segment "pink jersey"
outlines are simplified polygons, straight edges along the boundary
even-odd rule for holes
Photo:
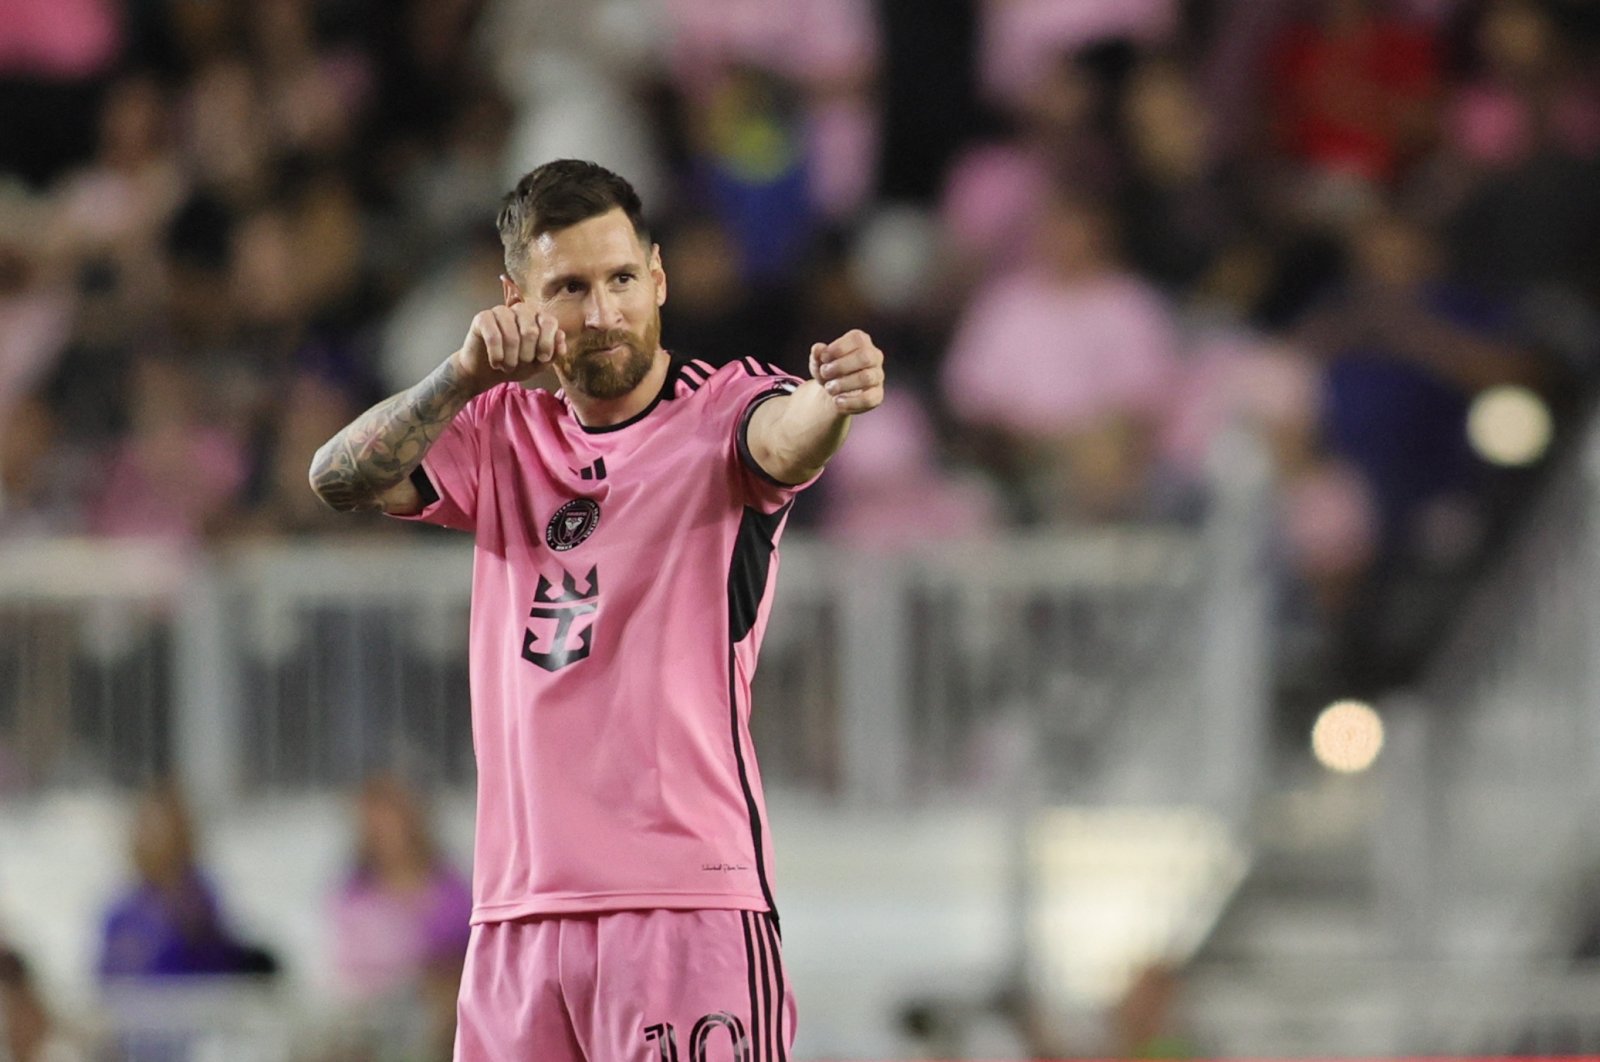
[[[744,448],[744,426],[761,400],[793,391],[799,381],[750,358],[714,370],[704,362],[674,359],[662,391],[647,410],[608,429],[581,426],[563,396],[505,383],[469,402],[429,452],[418,480],[428,507],[416,518],[476,534],[470,661],[478,787],[473,922],[482,923],[546,914],[647,908],[772,910],[771,853],[762,789],[749,732],[750,686],[778,572],[776,548],[795,490],[762,474]]]

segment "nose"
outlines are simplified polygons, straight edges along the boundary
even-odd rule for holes
[[[588,294],[584,304],[585,314],[585,326],[592,330],[601,331],[608,330],[619,325],[621,316],[618,302],[614,295],[606,290],[604,285],[596,285]]]

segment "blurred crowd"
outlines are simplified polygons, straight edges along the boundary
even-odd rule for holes
[[[809,345],[862,326],[888,351],[894,387],[795,515],[819,533],[877,546],[1118,521],[1196,522],[1228,466],[1220,438],[1246,427],[1270,460],[1282,631],[1307,639],[1288,698],[1382,686],[1417,658],[1459,588],[1513,524],[1540,467],[1501,468],[1469,444],[1468,419],[1483,394],[1524,387],[1553,414],[1557,439],[1585,413],[1600,363],[1600,6],[1580,0],[177,0],[6,0],[0,22],[0,535],[158,536],[187,543],[259,537],[430,533],[326,512],[304,483],[313,450],[368,403],[413,383],[457,346],[473,314],[499,299],[496,200],[526,169],[556,156],[592,157],[631,178],[643,193],[670,280],[663,339],[671,349],[718,363],[748,353],[803,373]],[[383,1008],[396,999],[445,1037],[469,902],[461,875],[438,856],[414,799],[392,781],[373,781],[358,800],[356,855],[327,912],[339,980],[353,1007]],[[231,930],[175,793],[152,790],[135,815],[130,888],[104,914],[100,970],[105,979],[230,971],[271,978],[275,956]],[[22,958],[0,947],[0,1058],[81,1058],[51,1021]]]
[[[99,991],[92,1010],[69,1016],[53,1014],[25,959],[0,937],[0,1059],[9,1062],[78,1062],[90,1058],[167,1062],[199,1057],[233,1057],[213,1037],[230,1026],[226,1015],[197,1023],[195,1010],[214,1010],[220,997],[160,996],[161,989],[238,984],[262,993],[285,973],[318,985],[327,994],[305,1012],[307,1027],[294,1030],[293,1056],[322,1062],[449,1057],[453,1037],[455,1002],[467,945],[471,899],[467,876],[440,852],[426,810],[415,792],[392,774],[369,777],[353,802],[350,855],[341,879],[331,882],[319,909],[307,913],[327,942],[329,970],[285,970],[272,946],[241,937],[228,901],[207,868],[192,810],[177,787],[163,781],[143,790],[129,809],[126,881],[99,912],[83,912],[99,922],[96,963]]]
[[[1011,526],[1196,519],[1217,476],[1220,433],[1248,426],[1271,456],[1285,616],[1324,641],[1323,659],[1345,689],[1383,681],[1439,622],[1438,603],[1509,525],[1529,474],[1495,468],[1467,444],[1472,401],[1492,388],[1528,387],[1564,427],[1580,411],[1600,348],[1600,8],[1575,0],[403,0],[9,0],[0,37],[0,534],[212,537],[422,533],[327,514],[304,485],[310,453],[362,407],[413,382],[456,347],[472,314],[497,300],[496,198],[526,169],[555,156],[595,158],[640,186],[670,274],[666,345],[716,363],[748,352],[803,372],[809,344],[864,326],[890,354],[896,387],[883,412],[865,420],[800,520],[860,543],[990,534]]]

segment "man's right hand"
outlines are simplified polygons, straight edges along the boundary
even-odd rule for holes
[[[541,312],[525,302],[509,306],[503,305],[477,313],[462,346],[452,357],[463,374],[479,392],[505,381],[525,382],[567,354],[566,338],[553,315]]]

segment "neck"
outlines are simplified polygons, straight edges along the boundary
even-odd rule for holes
[[[671,357],[665,350],[657,348],[650,370],[637,386],[626,394],[614,399],[597,399],[574,389],[566,379],[561,381],[579,423],[590,428],[608,427],[627,421],[647,408],[659,393],[668,373]]]

